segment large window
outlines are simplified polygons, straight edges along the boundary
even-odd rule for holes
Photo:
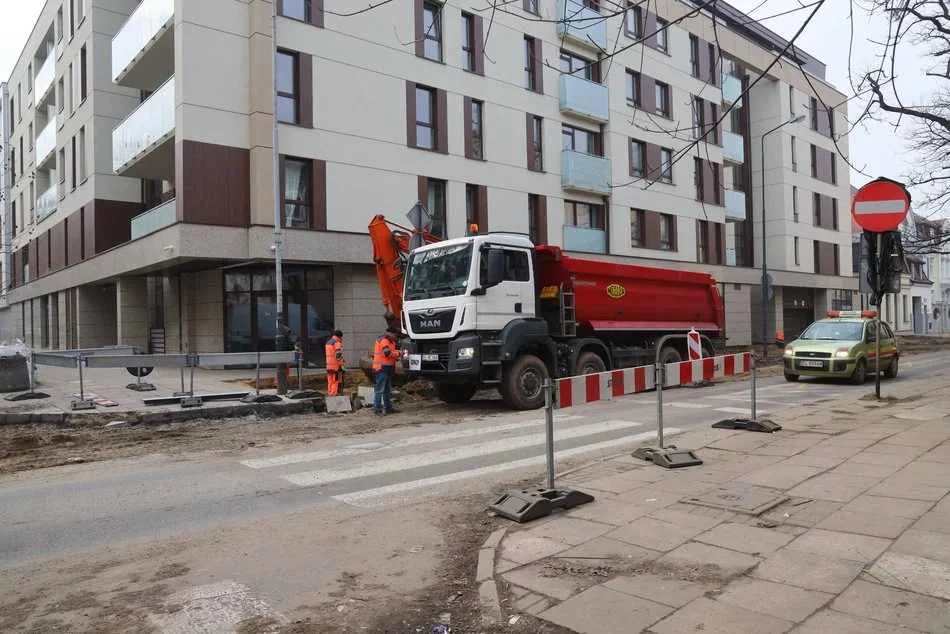
[[[669,214],[660,214],[659,223],[659,245],[661,249],[668,250],[676,250],[675,235],[675,229],[674,227],[675,217]]]
[[[523,9],[528,12],[539,16],[539,0],[523,0]]]
[[[598,133],[566,125],[562,125],[562,147],[563,149],[576,151],[592,155],[599,155]]]
[[[672,156],[673,154],[671,149],[667,148],[660,148],[660,171],[659,180],[666,183],[673,183],[672,170],[673,160]]]
[[[798,223],[799,221],[798,198],[798,191],[797,186],[792,186],[792,202],[793,218],[793,222]]]
[[[282,5],[282,15],[286,17],[306,22],[310,22],[311,0],[283,0]]]
[[[436,61],[442,61],[442,27],[441,4],[426,2],[423,7],[424,51],[424,56],[428,59]]]
[[[528,36],[524,36],[524,62],[525,88],[534,91],[538,91],[537,61],[535,58],[535,38]]]
[[[645,225],[644,220],[645,214],[643,210],[635,209],[630,209],[631,247],[643,247],[645,243]]]
[[[531,135],[528,162],[528,168],[534,171],[543,171],[543,132],[542,117],[538,116],[530,115],[530,123]]]
[[[431,179],[427,179],[427,185],[426,206],[432,218],[429,231],[434,235],[440,237],[446,237],[446,182],[442,180]]]
[[[655,82],[655,95],[656,113],[670,119],[672,115],[671,105],[670,85],[660,82]]]
[[[278,121],[296,124],[298,120],[298,92],[299,88],[297,80],[298,57],[292,53],[284,51],[277,51],[277,113]]]
[[[791,136],[791,166],[793,172],[797,172],[797,145],[795,136]]]
[[[284,224],[286,228],[301,229],[307,229],[311,227],[312,210],[312,161],[287,158],[284,161],[283,179],[284,205]]]
[[[699,41],[697,35],[689,34],[690,50],[690,55],[691,73],[693,77],[700,77],[699,56]]]
[[[668,53],[669,44],[668,35],[668,31],[669,25],[667,21],[657,17],[656,22],[656,27],[657,31],[655,37],[657,50]]]
[[[626,99],[629,106],[640,107],[641,103],[641,79],[639,73],[628,69],[626,72]]]
[[[569,201],[565,201],[565,224],[578,227],[585,228],[606,230],[604,206],[585,203]]]
[[[462,34],[462,43],[461,47],[462,55],[462,68],[470,72],[475,70],[475,46],[474,17],[466,13],[462,13]]]
[[[566,51],[561,51],[560,56],[560,69],[562,73],[571,74],[592,81],[596,81],[594,75],[594,68],[591,61]]]
[[[645,176],[646,168],[646,143],[635,139],[630,139],[630,175],[642,177]]]
[[[84,126],[79,129],[77,148],[79,177],[80,183],[85,182],[87,178],[86,151],[86,137],[85,128]]]
[[[435,149],[437,136],[435,111],[436,107],[436,99],[435,90],[426,87],[416,86],[416,147],[427,149]]]
[[[250,269],[233,269],[224,274],[225,332],[225,352],[274,351],[275,345],[277,309],[274,268],[254,268]],[[321,366],[325,363],[324,346],[334,324],[331,267],[285,267],[283,272],[284,312],[291,340],[300,343],[308,366]]]
[[[643,15],[641,6],[628,6],[625,13],[625,29],[628,36],[635,39],[640,39],[642,36]]]
[[[484,159],[483,136],[483,101],[471,100],[471,128],[469,131],[471,138],[471,150],[472,158],[480,159]]]
[[[87,97],[87,49],[85,45],[83,45],[80,51],[80,102],[84,102]]]

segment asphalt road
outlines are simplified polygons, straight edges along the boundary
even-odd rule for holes
[[[236,454],[160,455],[23,472],[0,478],[0,568],[133,540],[145,542],[186,536],[190,532],[227,524],[231,526],[294,511],[325,507],[327,514],[348,509],[382,509],[425,498],[490,490],[493,485],[544,475],[544,429],[542,412],[510,413],[475,402],[467,406],[473,413],[460,424],[411,427],[356,437],[342,437],[287,447],[250,450]],[[653,393],[559,411],[556,416],[556,450],[559,469],[575,461],[628,450],[632,445],[656,438],[656,401]],[[698,389],[666,390],[664,417],[667,435],[749,413],[749,382],[731,382]],[[842,382],[804,380],[796,385],[775,377],[759,380],[758,398],[760,413],[791,407],[809,407],[864,396],[873,385],[855,386]],[[950,368],[950,355],[943,352],[905,358],[898,382],[927,377]]]

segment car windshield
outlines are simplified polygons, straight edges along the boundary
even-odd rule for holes
[[[468,282],[473,247],[470,243],[430,249],[413,254],[410,259],[405,288],[405,301],[463,294]]]
[[[854,341],[861,341],[863,334],[863,323],[859,322],[814,322],[798,339],[805,340]]]

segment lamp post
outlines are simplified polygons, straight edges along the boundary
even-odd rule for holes
[[[760,306],[762,342],[762,358],[763,362],[767,359],[768,349],[767,307],[768,297],[767,241],[766,236],[766,202],[765,179],[765,141],[767,136],[787,125],[803,121],[806,116],[801,115],[785,121],[764,133],[761,138],[761,165],[762,199],[761,242],[762,249],[761,260],[761,301]]]
[[[277,3],[274,1],[272,9],[272,69],[273,73],[272,98],[273,115],[272,126],[272,156],[274,208],[274,242],[273,247],[275,263],[275,288],[276,320],[275,351],[282,351],[286,346],[286,335],[284,321],[282,263],[282,231],[280,193],[278,115],[277,40]],[[286,364],[279,364],[277,368],[277,385],[279,394],[285,394],[287,390],[286,379]]]

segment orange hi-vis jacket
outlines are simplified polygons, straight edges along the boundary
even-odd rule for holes
[[[333,335],[327,342],[325,346],[325,351],[326,369],[330,371],[340,370],[343,365],[344,360],[343,353],[343,340]]]
[[[378,371],[387,366],[394,367],[399,356],[398,350],[394,341],[384,336],[377,338],[375,343],[373,355],[373,370]]]

